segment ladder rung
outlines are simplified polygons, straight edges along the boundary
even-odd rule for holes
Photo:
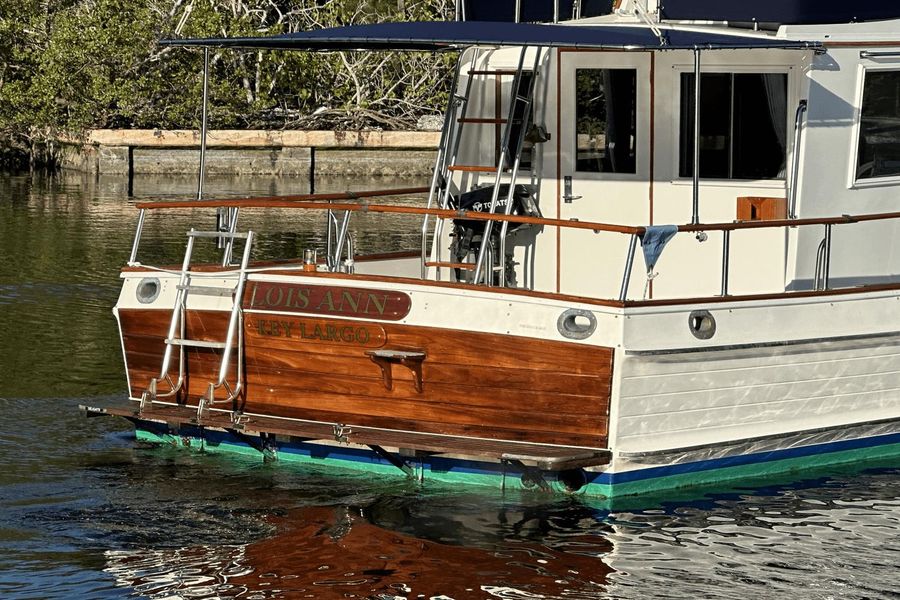
[[[189,284],[185,285],[177,285],[176,290],[186,290],[193,293],[203,295],[229,297],[234,293],[234,288],[203,286],[197,286]]]
[[[461,118],[456,120],[459,123],[484,124],[505,124],[508,120],[504,118]]]
[[[497,173],[497,167],[493,166],[453,165],[448,167],[449,171],[474,172]]]
[[[170,345],[188,347],[224,349],[226,346],[225,342],[206,341],[186,339],[166,339],[165,343]]]
[[[516,99],[523,102],[530,102],[531,100],[531,98],[527,96],[518,95],[517,94]]]
[[[513,76],[517,74],[517,70],[513,69],[497,69],[495,70],[472,70],[468,71],[468,75],[502,75]]]
[[[247,233],[243,233],[237,232],[233,233],[227,232],[205,231],[191,231],[187,233],[187,237],[200,238],[223,238],[246,239],[248,235]]]
[[[425,264],[426,267],[441,267],[458,269],[471,270],[475,270],[476,265],[472,263],[462,263],[444,262],[440,262],[426,261]]]

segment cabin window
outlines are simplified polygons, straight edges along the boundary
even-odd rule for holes
[[[865,76],[860,123],[857,165],[857,179],[865,179],[900,175],[900,71],[868,71]]]
[[[784,178],[786,165],[787,75],[782,73],[765,74],[753,73],[705,73],[701,75],[700,140],[700,178],[762,180]],[[693,176],[694,136],[694,73],[686,73],[681,76],[680,131],[679,153],[680,157],[679,177]]]
[[[633,69],[577,69],[575,90],[576,110],[575,118],[576,130],[576,170],[580,172],[636,174],[637,71]]]

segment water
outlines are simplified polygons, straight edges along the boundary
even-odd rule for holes
[[[891,464],[824,473],[801,481],[755,482],[733,490],[671,496],[612,511],[601,504],[578,499],[431,486],[423,488],[396,478],[266,464],[252,458],[215,456],[135,444],[126,423],[116,419],[84,419],[77,404],[115,401],[125,396],[124,373],[111,309],[118,292],[117,272],[128,255],[136,216],[122,180],[65,175],[50,179],[0,176],[0,465],[0,598],[635,598],[899,598],[900,586],[900,467]],[[285,211],[272,215],[243,215],[242,222],[279,230],[261,248],[274,258],[320,242],[319,219]],[[179,261],[190,215],[170,213],[149,219],[144,247],[146,259]],[[418,240],[376,215],[366,215],[357,226],[358,245],[364,252],[416,247]],[[217,180],[210,183],[210,193],[298,193],[290,182]],[[188,196],[193,182],[145,177],[134,182],[137,198]],[[405,182],[357,182],[356,189],[410,184]],[[342,182],[324,182],[319,188],[343,190]]]

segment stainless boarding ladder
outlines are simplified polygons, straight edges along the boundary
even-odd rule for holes
[[[450,181],[454,172],[473,172],[494,173],[495,179],[490,208],[487,212],[493,213],[497,208],[504,170],[508,165],[510,182],[505,213],[508,217],[512,209],[523,146],[531,124],[531,111],[542,52],[542,47],[534,47],[535,55],[530,78],[523,92],[521,83],[528,45],[521,48],[517,67],[514,71],[504,70],[478,70],[476,66],[481,53],[474,48],[463,93],[458,93],[458,76],[462,66],[462,55],[451,88],[453,92],[448,103],[427,206],[431,208],[439,196],[441,209],[449,208],[451,193]],[[457,165],[464,124],[494,125],[504,123],[500,154],[495,166],[475,167]],[[467,114],[476,76],[514,75],[510,93],[507,119],[469,118]],[[476,272],[472,282],[493,285],[494,273],[500,271],[499,284],[505,287],[505,238],[509,224],[504,221],[501,227],[501,247],[496,255],[489,246],[493,222],[487,220],[477,261],[464,266]],[[440,266],[460,266],[442,262],[440,242],[446,218],[436,218],[430,261],[425,260],[430,217],[426,215],[422,222],[422,279],[426,278],[428,265],[436,267],[436,279],[440,279]],[[522,117],[517,140],[511,140],[517,109],[521,105]],[[486,261],[490,266],[485,269]]]
[[[179,282],[176,289],[176,298],[165,343],[165,349],[160,375],[150,381],[148,389],[142,394],[139,413],[159,399],[175,396],[183,388],[185,375],[185,348],[222,349],[222,358],[216,381],[210,382],[207,392],[198,400],[197,421],[201,420],[206,409],[212,404],[232,402],[241,392],[243,385],[243,316],[241,305],[249,261],[255,235],[252,230],[246,233],[197,231],[192,228],[187,234],[188,239]],[[190,291],[200,292],[209,288],[193,285],[190,269],[194,243],[197,238],[227,238],[231,247],[235,239],[246,239],[237,280],[232,298],[232,307],[225,341],[210,341],[189,339],[185,337],[187,299]],[[232,351],[236,335],[238,351],[236,382],[233,388],[227,381]],[[170,372],[173,351],[176,346],[179,350],[178,382],[173,383]],[[215,401],[215,391],[222,386],[229,392],[227,398]],[[171,390],[161,395],[157,392],[160,380],[169,384]]]

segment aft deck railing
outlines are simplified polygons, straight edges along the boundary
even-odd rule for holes
[[[477,211],[440,209],[398,205],[372,204],[365,202],[348,202],[344,200],[361,200],[365,198],[427,193],[430,189],[424,187],[367,192],[209,200],[140,202],[136,205],[140,213],[129,265],[137,265],[137,254],[147,210],[204,208],[295,209],[328,211],[330,224],[334,211],[346,211],[344,223],[349,222],[349,215],[354,212],[415,215],[489,222],[524,224],[619,234],[631,236],[626,257],[618,301],[626,301],[637,248],[647,228],[597,222],[553,219],[518,215],[493,214]],[[791,228],[809,226],[825,226],[824,247],[818,250],[816,290],[820,288],[817,281],[822,280],[822,289],[829,290],[832,243],[832,230],[833,226],[878,221],[900,219],[900,212],[834,216],[833,217],[689,224],[677,226],[678,233],[701,233],[723,231],[721,296],[728,296],[731,232],[755,229]],[[343,243],[339,243],[330,259],[336,262],[339,258]],[[343,239],[347,227],[343,224],[339,238]]]

